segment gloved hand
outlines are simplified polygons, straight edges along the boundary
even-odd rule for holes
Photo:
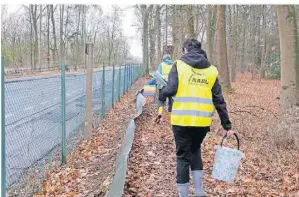
[[[160,123],[162,119],[162,115],[158,115],[156,119],[155,120],[158,125]]]
[[[170,124],[171,122],[171,112],[168,112],[168,120]]]
[[[234,131],[230,129],[231,130],[224,131],[224,134],[228,136],[232,136],[235,132]]]
[[[138,93],[141,93],[143,96],[144,89],[140,89],[139,91],[138,89]]]

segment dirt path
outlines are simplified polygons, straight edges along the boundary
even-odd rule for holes
[[[294,158],[299,158],[299,151],[294,149],[290,151],[280,150],[272,146],[270,139],[276,137],[267,135],[274,130],[270,125],[277,122],[279,102],[277,98],[279,94],[279,81],[267,80],[258,80],[252,81],[248,75],[238,76],[237,83],[233,84],[233,93],[224,95],[228,104],[228,108],[234,128],[241,138],[241,151],[245,153],[246,157],[242,162],[235,180],[235,184],[229,184],[212,179],[211,174],[212,168],[206,169],[204,180],[205,189],[209,196],[292,196],[299,195],[299,167],[298,162],[294,162]],[[160,197],[177,196],[175,184],[175,179],[176,175],[175,170],[176,165],[175,154],[175,149],[172,132],[168,121],[164,120],[161,125],[156,125],[154,121],[156,114],[156,105],[149,101],[145,106],[144,113],[137,122],[136,132],[133,147],[130,155],[124,197],[135,196]],[[220,132],[223,131],[217,114],[213,120],[212,130],[207,136],[202,147],[203,151],[204,168],[210,167],[214,159],[214,146],[220,142],[221,138]],[[229,139],[225,145],[233,147],[235,143],[234,139]],[[193,193],[193,188],[191,185],[191,197]],[[167,117],[166,113],[163,117]]]

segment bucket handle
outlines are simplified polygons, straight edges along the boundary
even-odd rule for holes
[[[236,133],[232,134],[234,135],[237,141],[238,151],[240,147],[240,143],[238,135]],[[224,139],[227,138],[227,134],[226,133],[222,139],[220,146],[221,144],[221,148],[222,147]]]

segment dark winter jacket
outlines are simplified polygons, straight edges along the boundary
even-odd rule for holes
[[[224,129],[227,130],[231,129],[231,122],[230,122],[226,106],[226,103],[222,94],[222,92],[220,84],[218,78],[217,78],[212,89],[212,97],[213,103],[218,113],[221,120],[221,123]],[[207,56],[203,50],[199,49],[194,49],[189,52],[181,57],[180,60],[191,66],[195,68],[201,69],[209,67],[211,65],[209,61],[203,55]],[[176,63],[174,63],[168,77],[168,85],[162,89],[162,95],[164,95],[158,99],[161,100],[166,100],[166,96],[167,97],[175,96],[177,92],[178,88],[178,75]]]

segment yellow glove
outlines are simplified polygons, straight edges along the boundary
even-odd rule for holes
[[[158,108],[158,115],[161,115],[162,117],[163,111],[163,107],[162,106]]]
[[[162,119],[163,110],[163,107],[162,106],[158,108],[158,115],[156,119],[155,120],[158,125],[161,121]]]

